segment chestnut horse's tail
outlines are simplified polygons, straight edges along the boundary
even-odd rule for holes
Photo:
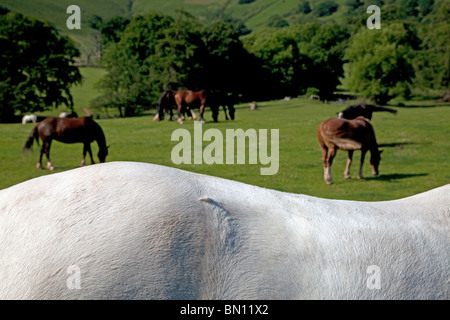
[[[23,152],[28,151],[31,147],[33,143],[34,140],[34,138],[39,146],[39,138],[38,129],[38,125],[36,125],[32,130],[29,136],[26,141],[24,146],[22,150]]]

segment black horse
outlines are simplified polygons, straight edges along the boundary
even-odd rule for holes
[[[52,140],[59,141],[65,143],[83,143],[84,145],[81,165],[85,165],[85,159],[86,153],[90,153],[91,163],[94,163],[90,143],[96,140],[99,147],[98,157],[101,163],[105,162],[108,151],[104,134],[100,126],[93,120],[89,117],[75,118],[59,118],[49,117],[37,124],[32,130],[27,140],[23,149],[24,151],[30,149],[35,139],[39,145],[39,137],[43,140],[43,145],[40,151],[39,161],[36,168],[42,168],[42,157],[45,152],[47,159],[47,169],[54,170],[49,154]]]
[[[386,111],[395,114],[397,113],[397,110],[382,107],[374,105],[364,104],[366,103],[361,103],[359,104],[350,106],[338,113],[338,118],[350,119],[354,119],[360,116],[361,116],[370,120],[371,120],[373,112]]]
[[[235,110],[234,106],[233,97],[229,95],[225,92],[221,90],[210,90],[207,102],[209,105],[214,106],[218,108],[222,106],[224,111],[226,120],[229,120],[228,114],[229,113],[230,118],[234,121],[235,115]],[[228,113],[227,112],[227,107],[228,109]]]

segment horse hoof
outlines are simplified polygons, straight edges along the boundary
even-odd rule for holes
[[[42,166],[39,162],[36,166],[37,169],[42,169]]]
[[[334,183],[333,181],[329,180],[327,181],[325,181],[327,185],[330,185]]]
[[[183,124],[183,120],[179,119],[177,121],[180,125]]]

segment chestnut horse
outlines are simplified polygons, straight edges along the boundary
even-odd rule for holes
[[[173,110],[171,109],[177,105],[175,101],[175,95],[176,91],[171,90],[167,90],[162,93],[158,100],[158,105],[157,112],[154,118],[152,119],[155,121],[159,121],[164,119],[166,113],[170,113],[170,117],[169,120],[172,121],[173,119]],[[186,112],[190,118],[194,118],[192,113],[189,107],[185,108],[187,109],[181,110],[182,113]]]
[[[200,117],[199,121],[203,123],[205,122],[204,117],[203,119],[204,110],[207,100],[207,91],[205,90],[196,91],[186,90],[178,90],[175,94],[174,98],[177,106],[177,117],[178,117],[177,121],[181,124],[183,123],[182,112],[185,110],[190,110],[194,108],[199,108]],[[213,117],[216,122],[217,116],[217,112],[215,113],[213,109]]]
[[[218,110],[221,105],[225,113],[226,120],[229,120],[228,113],[232,120],[234,120],[235,114],[235,110],[233,100],[228,94],[221,90],[203,90],[199,91],[183,90],[176,91],[168,90],[163,92],[158,101],[158,106],[157,113],[153,119],[155,121],[159,121],[164,119],[166,113],[170,113],[170,120],[172,120],[173,115],[172,108],[176,105],[178,113],[178,121],[181,125],[184,120],[184,113],[188,113],[189,119],[196,119],[196,116],[192,109],[195,108],[200,108],[200,121],[204,123],[203,115],[205,106],[208,105],[211,109],[214,122],[218,122]]]
[[[42,168],[42,157],[45,152],[47,159],[47,169],[54,170],[49,154],[52,140],[59,141],[65,143],[83,143],[84,145],[81,166],[85,165],[85,159],[86,153],[90,153],[91,163],[94,163],[90,143],[96,140],[99,147],[98,158],[103,164],[108,154],[108,149],[103,131],[99,125],[89,117],[75,118],[58,118],[50,117],[45,119],[36,125],[31,132],[24,146],[23,150],[29,150],[33,144],[34,138],[39,145],[39,136],[43,142],[40,152],[39,161],[36,168]]]
[[[350,178],[350,168],[354,150],[361,150],[361,158],[358,178],[363,179],[362,170],[365,155],[367,151],[371,152],[370,162],[373,174],[378,176],[378,167],[381,159],[380,155],[381,151],[378,150],[378,146],[373,128],[369,120],[363,117],[359,117],[351,120],[334,118],[328,119],[319,124],[317,135],[322,152],[322,157],[324,169],[324,179],[327,184],[332,184],[331,171],[331,167],[333,159],[336,155],[337,149],[348,150],[347,165],[343,176],[348,179]]]

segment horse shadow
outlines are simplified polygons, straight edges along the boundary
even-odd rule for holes
[[[403,149],[404,147],[405,146],[410,145],[427,144],[432,144],[430,143],[425,143],[407,142],[393,142],[391,143],[382,143],[378,144],[378,147],[383,148],[396,148]]]
[[[395,173],[391,174],[382,174],[378,176],[370,177],[365,178],[368,180],[375,180],[390,181],[403,179],[417,177],[427,176],[430,174],[426,173],[408,173],[404,174],[400,173]]]

